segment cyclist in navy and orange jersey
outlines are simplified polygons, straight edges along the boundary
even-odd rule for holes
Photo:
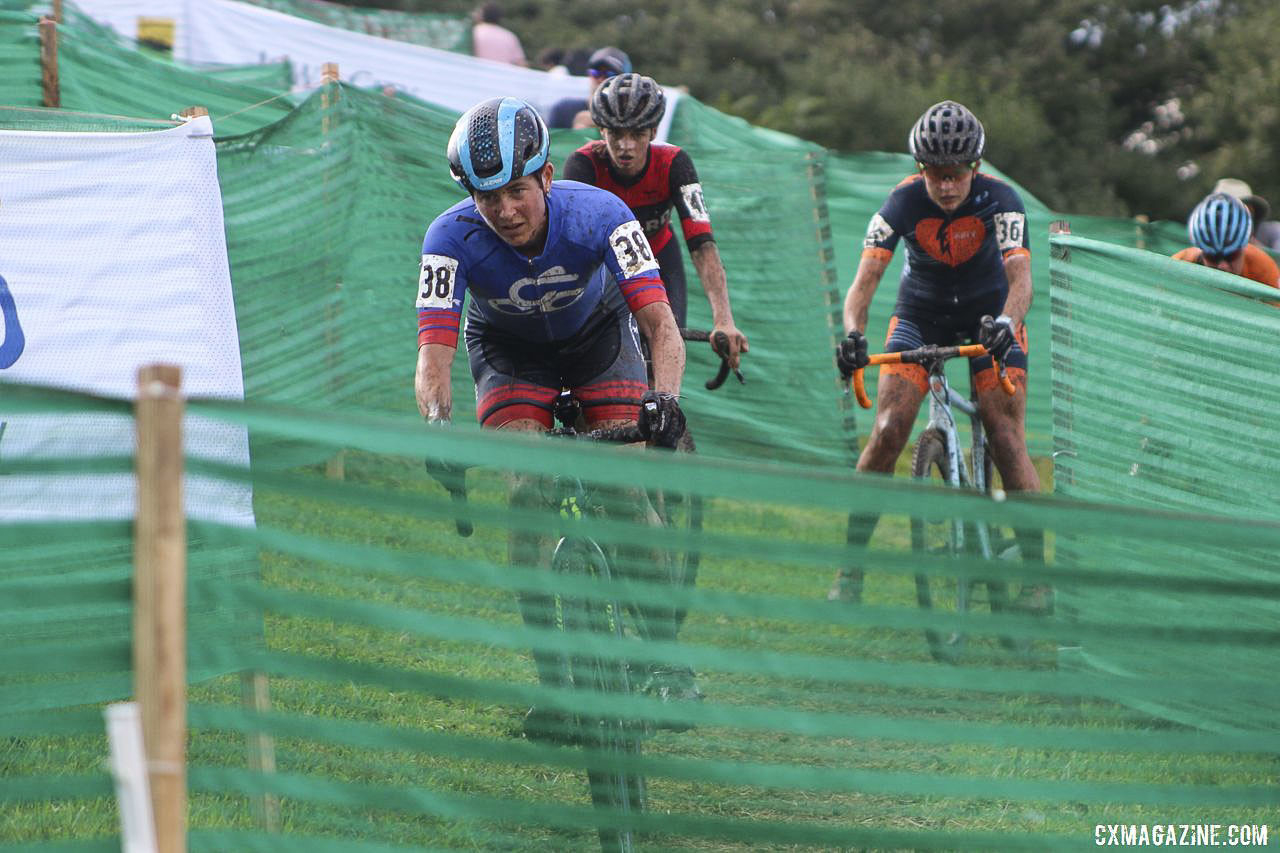
[[[724,269],[714,238],[700,183],[690,156],[676,145],[653,142],[655,130],[665,111],[665,96],[660,86],[648,77],[629,72],[606,80],[594,93],[590,105],[593,122],[600,128],[603,140],[589,142],[570,155],[565,165],[564,177],[610,190],[628,205],[641,223],[657,261],[677,325],[685,326],[687,311],[687,289],[682,258],[670,224],[672,206],[676,209],[688,249],[712,309],[714,331],[724,331],[730,342],[729,363],[736,368],[741,354],[749,349],[747,339],[734,324]]]
[[[869,224],[860,263],[844,304],[843,319],[848,337],[837,350],[837,361],[845,378],[867,363],[866,327],[871,300],[899,241],[905,242],[907,257],[884,349],[901,352],[928,344],[948,346],[977,340],[992,354],[969,362],[994,460],[1006,491],[1038,491],[1041,485],[1025,444],[1026,373],[1028,344],[1024,320],[1031,303],[1032,285],[1025,210],[1018,193],[1006,183],[978,171],[985,146],[984,128],[973,114],[957,102],[944,101],[929,108],[912,128],[908,144],[919,171],[898,185]],[[857,471],[891,473],[908,440],[928,384],[924,367],[906,364],[881,367],[876,416],[870,437],[857,463]],[[861,600],[862,571],[852,567],[841,570],[828,597],[834,600]],[[876,515],[850,515],[848,543],[865,547],[878,520]],[[1024,586],[1019,605],[1029,610],[1047,609],[1048,588]],[[1025,560],[1043,560],[1043,534],[1018,532]],[[1018,392],[1010,397],[1000,388],[992,355],[1005,367]]]
[[[1193,245],[1174,254],[1173,258],[1200,264],[1251,279],[1273,288],[1280,287],[1280,270],[1274,260],[1261,249],[1249,243],[1254,228],[1251,212],[1242,201],[1224,192],[1215,192],[1207,196],[1196,206],[1188,220],[1188,232]]]

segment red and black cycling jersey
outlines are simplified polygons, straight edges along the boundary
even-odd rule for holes
[[[656,142],[649,145],[647,163],[638,175],[626,179],[613,170],[604,142],[597,140],[584,145],[567,158],[563,177],[609,190],[625,202],[639,221],[655,254],[663,249],[673,237],[670,222],[672,205],[676,208],[689,251],[713,240],[710,218],[693,162],[687,153],[677,146]]]
[[[906,241],[908,255],[902,271],[896,313],[917,309],[960,316],[982,305],[1002,305],[1009,289],[1003,261],[1016,254],[1029,254],[1025,208],[1016,191],[1003,181],[979,172],[973,179],[970,195],[949,215],[928,196],[922,175],[911,176],[898,185],[869,224],[862,253],[889,259],[900,238]]]

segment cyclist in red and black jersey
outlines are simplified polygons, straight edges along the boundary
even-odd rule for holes
[[[903,351],[930,344],[948,346],[977,340],[991,353],[969,363],[993,457],[1006,491],[1040,491],[1040,482],[1025,442],[1026,373],[1028,344],[1024,320],[1033,296],[1024,206],[1014,188],[978,171],[986,142],[982,125],[972,113],[956,102],[946,100],[929,108],[914,125],[908,141],[919,172],[898,184],[869,225],[859,266],[844,303],[843,320],[848,339],[837,351],[837,361],[845,378],[867,363],[866,327],[870,302],[900,239],[906,244],[907,257],[885,346],[887,352]],[[927,372],[919,364],[890,365],[881,369],[874,426],[857,464],[857,471],[891,473],[907,442],[928,386]],[[829,599],[860,600],[862,571],[852,566],[839,572]],[[864,547],[870,539],[879,516],[850,515],[848,543]],[[1025,561],[1043,560],[1043,535],[1037,531],[1017,531]],[[1029,610],[1047,609],[1049,589],[1042,586],[1024,586],[1019,605]],[[1018,391],[1011,397],[1000,388],[993,358],[1003,364]]]
[[[730,343],[729,363],[736,368],[741,354],[749,350],[747,337],[737,329],[732,315],[725,273],[714,238],[700,183],[690,156],[676,145],[653,142],[655,130],[665,111],[665,97],[660,86],[650,78],[631,72],[608,79],[594,91],[590,105],[592,120],[600,129],[603,140],[589,142],[570,155],[564,167],[564,178],[608,189],[628,204],[641,224],[659,265],[673,313],[679,326],[686,326],[687,292],[682,258],[670,224],[672,206],[677,211],[688,250],[712,309],[714,331],[724,331]]]

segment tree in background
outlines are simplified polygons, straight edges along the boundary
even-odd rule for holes
[[[533,53],[547,46],[591,48],[613,43],[629,52],[637,68],[669,84],[685,84],[694,96],[728,113],[838,149],[904,151],[907,131],[924,106],[947,97],[962,101],[981,116],[989,131],[989,158],[1053,209],[1083,213],[1182,219],[1219,176],[1243,177],[1264,195],[1280,196],[1280,164],[1275,151],[1280,122],[1280,12],[1275,4],[1258,0],[1194,0],[1190,2],[1074,0],[903,0],[890,4],[857,0],[648,0],[644,4],[617,0],[506,0],[507,21]],[[466,14],[474,0],[368,0],[357,5]]]

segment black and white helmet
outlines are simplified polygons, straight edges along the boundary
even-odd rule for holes
[[[597,127],[610,129],[639,130],[657,127],[665,112],[665,95],[662,89],[652,78],[635,73],[625,73],[607,79],[595,90],[590,103],[590,117]]]
[[[950,100],[945,100],[928,108],[913,127],[909,136],[909,151],[917,162],[926,165],[947,165],[976,162],[983,156],[985,145],[985,133],[981,122],[965,106]]]

